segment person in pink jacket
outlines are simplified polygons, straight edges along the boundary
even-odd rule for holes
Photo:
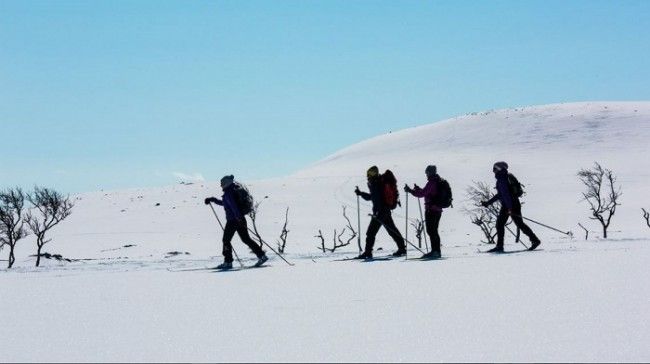
[[[412,189],[407,185],[405,185],[405,192],[410,193],[416,197],[425,199],[425,219],[426,229],[431,241],[431,251],[421,257],[424,259],[437,259],[441,257],[440,238],[438,230],[443,210],[437,203],[438,197],[438,185],[441,179],[437,173],[437,169],[435,165],[428,165],[425,171],[428,181],[424,188],[420,188],[416,183]]]

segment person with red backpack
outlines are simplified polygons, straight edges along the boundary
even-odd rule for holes
[[[504,250],[504,245],[505,225],[510,217],[515,224],[524,234],[528,236],[531,242],[530,251],[535,249],[542,243],[539,239],[528,225],[526,225],[521,214],[521,205],[520,198],[523,194],[523,190],[521,185],[514,175],[508,172],[508,163],[501,161],[493,164],[493,171],[497,180],[496,185],[497,193],[493,198],[488,201],[480,202],[486,208],[498,200],[501,202],[501,208],[496,222],[497,232],[497,242],[495,248],[488,250],[491,253],[502,253]]]
[[[373,259],[373,249],[376,237],[382,225],[384,226],[397,245],[398,250],[391,255],[397,257],[402,256],[406,254],[406,248],[404,239],[393,221],[391,210],[395,208],[399,203],[395,177],[391,171],[387,170],[385,174],[380,176],[378,167],[372,166],[367,172],[368,185],[370,192],[368,193],[360,191],[357,186],[354,193],[367,201],[372,201],[373,207],[373,212],[371,220],[366,233],[366,244],[365,251],[356,258],[361,259]]]
[[[265,253],[257,243],[251,238],[249,234],[245,215],[251,211],[252,198],[246,189],[240,184],[234,181],[234,175],[228,175],[221,178],[221,186],[224,192],[221,200],[214,197],[206,198],[204,202],[208,205],[212,203],[223,206],[226,214],[226,224],[224,228],[223,243],[223,250],[224,262],[216,268],[225,270],[232,269],[233,255],[233,250],[231,242],[235,232],[239,235],[240,239],[248,246],[257,257],[258,261],[254,266],[260,266],[265,263],[268,259]]]
[[[440,236],[438,231],[439,225],[442,215],[443,209],[451,206],[452,197],[450,185],[437,174],[437,167],[434,165],[430,165],[425,168],[425,173],[427,177],[427,183],[424,188],[420,188],[416,183],[412,189],[407,184],[404,188],[406,193],[410,193],[417,198],[425,198],[425,218],[426,230],[431,240],[431,251],[423,255],[421,259],[437,259],[441,258]]]

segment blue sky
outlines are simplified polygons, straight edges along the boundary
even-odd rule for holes
[[[593,100],[650,100],[650,1],[270,1],[1,1],[0,9],[0,186],[44,184],[70,192],[174,184],[178,174],[200,174],[210,181],[230,172],[245,180],[286,175],[345,146],[385,132],[423,124],[474,111],[537,104]]]

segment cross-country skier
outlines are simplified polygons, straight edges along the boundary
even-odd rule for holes
[[[372,259],[373,255],[373,248],[376,236],[382,225],[384,226],[397,245],[398,250],[392,254],[395,258],[406,254],[405,241],[395,224],[392,218],[391,209],[386,200],[386,188],[384,176],[380,175],[378,167],[372,166],[367,172],[368,185],[370,193],[363,192],[356,188],[354,193],[367,201],[372,201],[373,207],[373,215],[366,233],[366,244],[365,251],[356,258],[361,259]],[[395,200],[398,197],[394,196]]]
[[[236,231],[240,238],[258,258],[257,266],[261,265],[268,260],[267,256],[258,244],[250,237],[245,216],[242,212],[241,207],[243,202],[240,190],[242,187],[235,182],[232,174],[221,179],[221,186],[223,190],[223,195],[221,200],[214,197],[205,198],[205,205],[213,203],[224,207],[227,222],[224,228],[223,243],[223,250],[224,262],[217,267],[219,269],[231,269],[233,260],[233,250],[231,241]]]
[[[420,188],[416,183],[412,189],[406,184],[404,188],[406,193],[410,193],[417,198],[425,198],[425,214],[426,230],[431,240],[431,251],[422,256],[423,259],[437,259],[441,257],[440,238],[438,230],[439,225],[442,215],[443,208],[437,204],[437,199],[439,194],[441,179],[437,173],[437,169],[435,165],[430,165],[426,167],[425,172],[427,179],[427,183],[424,188]]]
[[[504,252],[504,244],[505,226],[510,216],[516,225],[530,240],[531,244],[529,250],[535,250],[541,243],[539,239],[530,228],[524,222],[521,213],[521,203],[519,199],[521,195],[521,188],[515,177],[508,173],[508,164],[502,161],[494,164],[493,171],[495,173],[497,194],[493,198],[488,201],[480,202],[485,208],[498,200],[501,202],[501,209],[497,221],[497,246],[487,252]],[[519,185],[518,189],[514,184]],[[516,188],[519,191],[512,191]]]

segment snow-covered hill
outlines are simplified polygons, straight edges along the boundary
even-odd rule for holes
[[[650,134],[650,102],[603,102],[540,106],[476,113],[380,136],[349,147],[291,176],[274,180],[246,181],[261,205],[258,224],[263,236],[273,243],[280,234],[286,207],[290,207],[288,252],[295,254],[316,253],[314,236],[320,228],[328,235],[345,225],[340,206],[347,205],[350,218],[356,216],[356,197],[352,192],[355,185],[365,186],[365,171],[372,164],[395,171],[399,183],[425,183],[424,168],[429,164],[436,164],[441,175],[451,182],[455,198],[454,208],[445,212],[441,229],[445,245],[466,245],[480,241],[480,233],[461,210],[466,204],[465,190],[474,180],[493,184],[492,163],[504,159],[526,187],[524,214],[565,230],[577,230],[579,221],[599,234],[599,224],[588,219],[588,208],[581,200],[582,186],[576,176],[577,171],[597,161],[616,172],[623,189],[622,205],[616,215],[611,229],[613,238],[636,238],[648,236],[641,215],[641,207],[650,207],[650,162],[648,158]],[[220,254],[220,233],[212,212],[202,203],[205,196],[220,195],[218,182],[172,186],[165,188],[92,193],[79,196],[75,213],[56,231],[55,240],[48,250],[73,258],[119,257],[160,259],[173,251],[189,252],[192,257],[202,257]],[[538,229],[543,240],[557,240],[555,232]],[[399,226],[403,229],[404,207],[394,211]],[[362,225],[367,225],[369,205],[363,202]],[[31,253],[29,243],[24,243],[18,248],[23,257]],[[412,218],[419,212],[412,199],[409,213]],[[392,248],[392,243],[383,244],[378,245]],[[127,249],[123,245],[136,245]]]
[[[476,113],[383,135],[352,145],[288,177],[246,182],[260,204],[258,223],[263,237],[274,246],[284,222],[285,209],[289,207],[287,258],[298,264],[291,268],[271,255],[271,268],[227,274],[167,272],[166,268],[213,265],[220,261],[221,233],[211,210],[202,203],[205,197],[220,194],[217,182],[148,189],[100,192],[78,195],[74,214],[52,234],[53,242],[44,250],[85,261],[71,263],[48,261],[43,269],[33,269],[32,242],[28,239],[18,244],[16,269],[0,274],[3,301],[0,305],[8,331],[20,333],[0,343],[2,353],[17,345],[26,349],[14,352],[7,360],[211,361],[270,360],[500,361],[525,360],[647,361],[650,357],[648,323],[650,231],[641,217],[641,207],[650,208],[650,160],[650,102],[601,102],[547,105]],[[365,186],[365,171],[372,164],[395,171],[400,184],[425,183],[424,167],[436,163],[440,174],[451,183],[455,197],[454,208],[445,211],[441,227],[444,260],[436,262],[334,262],[332,258],[357,254],[356,242],[333,255],[319,253],[315,236],[322,229],[330,246],[334,229],[340,230],[347,224],[341,213],[343,205],[356,228],[355,185]],[[577,234],[575,239],[532,225],[544,242],[540,252],[493,256],[479,255],[481,234],[464,213],[466,187],[476,180],[493,184],[492,163],[505,159],[527,190],[523,214]],[[599,224],[590,220],[576,173],[596,161],[615,172],[623,189],[622,204],[612,222],[610,241],[601,241]],[[579,238],[578,222],[594,231],[588,243]],[[394,244],[381,232],[376,246],[392,252]],[[398,227],[404,231],[406,210],[402,206],[394,214]],[[361,202],[362,236],[368,221],[369,203]],[[236,237],[234,245],[241,257],[251,257]],[[417,217],[417,204],[411,198],[409,217]],[[509,236],[507,250],[517,249]],[[33,350],[30,337],[40,344]]]

